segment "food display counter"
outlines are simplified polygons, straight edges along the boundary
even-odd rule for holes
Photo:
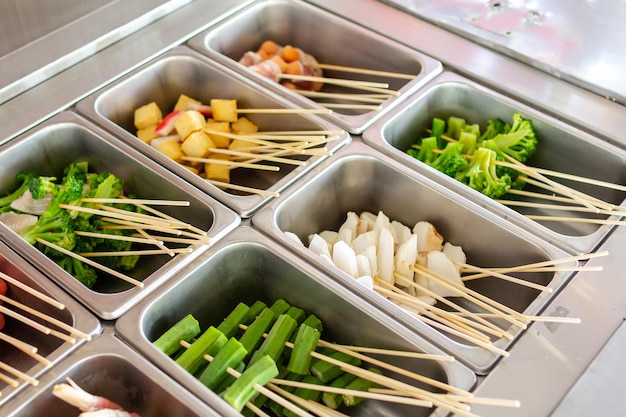
[[[408,351],[439,357],[438,361],[389,358],[391,375],[420,375],[429,404],[410,405],[417,389],[393,382],[404,398],[390,402],[391,390],[380,390],[354,408],[339,408],[346,415],[501,416],[540,417],[626,415],[626,402],[620,396],[626,372],[619,353],[624,349],[626,307],[624,210],[626,193],[625,82],[619,70],[625,43],[618,31],[605,31],[597,22],[602,16],[625,17],[617,2],[570,2],[369,0],[179,0],[56,2],[53,10],[37,2],[0,1],[0,198],[11,193],[25,169],[58,178],[72,161],[87,160],[91,168],[125,178],[125,192],[146,199],[189,202],[190,207],[168,207],[158,216],[190,228],[177,237],[206,235],[181,253],[142,258],[127,282],[101,280],[89,289],[43,252],[0,221],[0,272],[9,286],[0,303],[6,324],[0,332],[0,373],[11,377],[0,379],[0,416],[36,416],[53,406],[69,415],[79,415],[52,394],[54,387],[70,380],[96,394],[111,397],[144,417],[239,415],[226,401],[156,348],[154,340],[188,314],[196,316],[202,329],[219,324],[238,303],[287,301],[322,319],[325,335],[340,344]],[[409,154],[437,118],[457,117],[482,126],[494,118],[509,121],[517,113],[531,121],[539,142],[531,161],[545,173],[564,172],[565,191],[552,181],[549,196],[565,193],[585,207],[565,213],[528,195],[512,198],[518,205],[495,200]],[[183,94],[201,119],[217,117],[213,99],[236,100],[239,114],[260,130],[257,147],[288,131],[291,139],[271,155],[277,166],[228,168],[230,183],[209,182],[207,157],[194,159],[192,150],[174,157],[141,136],[135,111],[151,102],[167,117],[174,114]],[[356,232],[376,231],[377,244],[389,235],[396,290],[420,286],[432,271],[418,272],[417,248],[410,268],[393,258],[410,251],[399,236],[413,236],[424,221],[435,225],[441,251],[452,266],[452,247],[464,251],[456,273],[486,273],[488,267],[510,268],[513,279],[500,272],[462,284],[438,284],[447,294],[419,293],[432,305],[417,313],[383,286],[390,253],[375,247],[376,273],[365,249],[352,266],[307,241],[318,236],[342,236],[322,248],[337,248],[340,240],[356,242]],[[288,78],[297,89],[285,87],[287,66],[270,77],[243,65],[243,57],[266,41],[296,46],[324,65],[323,78]],[[40,335],[10,314],[18,306],[11,298],[49,315],[59,328],[76,327],[69,335]],[[520,265],[558,265],[558,269],[537,269],[530,278],[514,270]],[[346,104],[347,88],[370,89],[357,103]],[[402,284],[400,270],[415,272],[415,284]],[[160,119],[149,127],[157,137],[167,137]],[[10,337],[38,347],[24,360],[23,345]],[[470,316],[489,336],[468,330]],[[64,310],[42,300],[40,292],[64,304]],[[229,141],[243,139],[237,130],[229,132]],[[269,413],[295,413],[266,405]],[[336,415],[317,406],[313,415]],[[270,109],[274,114],[255,114],[255,109]],[[204,127],[206,135],[221,135]]]

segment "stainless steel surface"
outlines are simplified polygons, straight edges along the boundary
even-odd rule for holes
[[[419,334],[424,335],[468,365],[474,371],[482,374],[487,372],[497,363],[498,355],[430,327],[410,313],[374,293],[326,262],[311,250],[287,237],[284,232],[293,232],[308,246],[308,235],[327,230],[337,230],[345,220],[347,211],[377,213],[381,211],[392,220],[396,220],[411,228],[419,221],[430,221],[446,241],[462,247],[470,264],[483,267],[523,265],[527,263],[565,257],[566,253],[545,244],[531,234],[522,231],[491,215],[467,198],[460,198],[444,190],[437,184],[355,141],[350,146],[334,155],[299,186],[261,210],[252,219],[253,225],[282,243],[311,263],[317,264],[344,285],[377,308],[388,313]],[[465,284],[470,288],[517,311],[530,315],[538,314],[552,298],[550,294],[493,278]],[[541,273],[522,277],[557,291],[567,283],[570,274]],[[508,323],[499,322],[513,337],[512,341],[502,338],[492,341],[497,348],[508,349],[524,331]],[[455,300],[469,310],[478,311],[474,303]]]
[[[424,0],[384,0],[387,2],[457,34],[538,68],[555,77],[574,83],[612,100],[626,105],[626,81],[621,70],[623,54],[618,52],[626,50],[626,38],[621,31],[606,29],[619,26],[626,18],[626,11],[622,0],[572,2],[567,0],[525,1],[440,0],[435,2]]]
[[[151,24],[145,25],[95,53],[95,51],[57,73],[47,75],[45,81],[33,86],[19,87],[20,95],[11,94],[11,99],[3,103],[0,112],[2,120],[0,127],[0,143],[7,141],[31,127],[63,110],[68,109],[85,96],[158,55],[185,41],[190,37],[246,4],[246,0],[226,0],[216,3],[212,0],[195,0],[166,14]],[[26,56],[10,64],[15,67],[32,65],[29,57],[32,53],[35,57],[42,53],[36,46],[32,48],[24,47]],[[61,35],[80,38],[84,36],[81,30],[75,31],[71,29],[61,30]],[[117,2],[119,7],[134,7],[121,0]],[[110,12],[106,16],[115,21],[116,12]]]
[[[237,63],[246,51],[256,51],[265,40],[272,40],[280,45],[292,45],[315,57],[320,63],[416,75],[412,80],[366,75],[324,69],[324,77],[371,81],[388,83],[390,89],[401,93],[400,97],[390,97],[381,104],[379,111],[335,108],[332,114],[326,117],[332,122],[354,134],[358,134],[387,111],[401,103],[404,96],[417,89],[441,71],[441,64],[431,58],[344,19],[297,0],[272,0],[256,3],[191,39],[189,45],[251,78],[264,87],[287,97],[303,107],[324,108],[317,102],[333,102],[327,99],[313,100],[296,93]],[[325,84],[321,91],[331,93],[358,93],[362,91]],[[318,31],[323,26],[324,36],[310,36]]]
[[[604,181],[616,184],[626,184],[626,152],[557,120],[544,115],[531,108],[452,73],[446,72],[408,99],[407,105],[391,112],[364,132],[363,141],[393,158],[433,177],[440,185],[455,184],[454,180],[407,155],[406,150],[420,138],[424,137],[434,116],[447,120],[450,115],[465,118],[468,122],[486,126],[488,119],[497,118],[510,123],[513,113],[518,112],[532,121],[539,142],[536,153],[525,165]],[[585,223],[546,221],[530,221],[525,215],[566,216],[580,219],[590,218],[590,214],[531,208],[515,208],[496,203],[481,194],[466,187],[465,194],[480,201],[481,205],[497,212],[503,217],[528,229],[566,250],[584,253],[593,251],[611,231],[614,226]],[[561,183],[611,204],[619,205],[626,203],[626,192],[557,179]],[[609,220],[616,220],[620,217],[603,215],[594,218]],[[528,191],[546,192],[538,187],[527,186]],[[546,201],[526,198],[525,201],[541,203]]]
[[[124,179],[125,194],[134,194],[143,198],[190,201],[190,206],[163,208],[164,212],[206,231],[213,240],[218,240],[239,224],[240,219],[234,212],[177,178],[165,169],[77,115],[66,111],[24,135],[0,147],[0,158],[4,161],[0,175],[3,191],[9,191],[18,173],[27,169],[42,175],[59,176],[70,162],[86,159],[92,172],[108,171]],[[12,248],[38,267],[103,319],[113,319],[118,317],[132,305],[171,278],[185,265],[208,248],[201,245],[188,254],[179,254],[172,259],[167,255],[141,258],[130,275],[144,283],[143,289],[116,278],[102,276],[91,291],[36,248],[19,237],[4,224],[0,224],[0,238]]]
[[[57,415],[74,416],[80,414],[79,410],[52,395],[52,389],[57,384],[66,383],[68,378],[90,393],[108,398],[131,412],[135,412],[139,415],[155,417],[218,417],[218,414],[178,385],[134,351],[111,334],[106,333],[97,337],[82,347],[70,358],[61,362],[55,371],[47,374],[38,386],[25,390],[11,403],[14,407],[1,412],[4,417],[31,417],[48,416],[52,410]]]
[[[375,0],[309,0],[309,2],[341,16],[346,16],[353,22],[417,50],[442,62],[445,68],[452,70],[497,91],[556,117],[621,147],[626,147],[626,142],[623,133],[623,121],[626,110],[623,105],[614,103],[602,97],[512,58],[498,53],[436,25]]]
[[[1,0],[0,5],[0,67],[0,104],[44,81],[86,58],[94,54],[186,4],[192,0],[151,0],[136,2],[127,2],[119,0],[92,0],[77,2],[69,0],[58,0],[51,2],[41,2],[34,0]]]
[[[475,395],[480,396],[516,398],[522,403],[520,409],[507,409],[506,416],[520,417],[552,416],[558,408],[566,409],[584,399],[570,395],[576,393],[575,385],[583,378],[593,376],[593,361],[612,340],[617,329],[623,326],[626,313],[624,272],[626,268],[626,261],[623,256],[626,234],[623,226],[615,231],[599,249],[609,251],[609,258],[598,258],[588,261],[588,265],[603,266],[602,272],[585,272],[577,274],[572,281],[547,308],[546,314],[564,314],[582,319],[579,325],[535,323],[513,348],[509,357],[504,359],[478,386]],[[624,404],[623,396],[619,395],[602,402],[598,397],[581,407],[593,407],[593,415],[619,416]],[[599,377],[608,381],[620,378],[615,372],[622,367],[623,359],[619,358],[612,366],[605,365],[605,372]],[[478,405],[473,411],[484,417],[500,417],[503,411]]]
[[[10,283],[8,285],[7,297],[56,319],[90,336],[94,336],[102,331],[102,326],[95,316],[88,312],[84,307],[55,285],[44,275],[26,262],[15,252],[6,245],[0,241],[0,272],[44,294],[65,305],[63,311],[49,304]],[[85,340],[81,338],[76,338],[76,343],[72,344],[52,335],[46,335],[6,315],[6,326],[1,330],[3,334],[16,338],[24,342],[38,347],[38,353],[52,363],[52,367],[46,367],[24,352],[20,351],[5,341],[0,342],[0,362],[13,367],[31,377],[37,379],[54,369],[59,361],[71,356],[76,349],[84,344]],[[28,386],[28,382],[20,381],[19,387],[14,388],[2,381],[0,385],[0,414],[5,415],[2,410],[7,408],[3,406]],[[26,314],[37,322],[67,335],[66,331],[43,320],[34,317]],[[18,307],[12,305],[8,302],[3,302],[3,306],[10,310],[21,314],[25,312]]]
[[[184,46],[180,46],[77,104],[77,110],[96,121],[127,143],[205,192],[226,204],[243,217],[249,217],[260,207],[270,201],[273,197],[227,190],[222,190],[157,151],[137,138],[133,121],[134,109],[155,100],[165,114],[172,110],[180,94],[185,94],[207,104],[213,98],[236,99],[239,108],[293,108],[292,104],[279,96],[263,90],[257,85],[219,65],[210,62],[207,58]],[[323,155],[309,157],[306,164],[301,166],[281,164],[279,171],[267,171],[240,169],[232,171],[231,183],[276,192],[281,192],[326,157]],[[245,116],[265,131],[284,130],[339,130],[336,126],[312,114],[251,114]],[[325,146],[331,153],[350,140],[350,136],[343,132]]]
[[[116,333],[185,387],[205,401],[224,416],[239,415],[215,394],[153,346],[152,342],[184,316],[191,313],[199,320],[201,330],[213,325],[217,326],[240,301],[249,305],[260,299],[269,305],[280,298],[320,318],[324,326],[323,340],[365,346],[423,352],[442,353],[437,348],[364,303],[308,264],[303,262],[260,233],[244,226],[237,229],[186,269],[166,291],[156,293],[116,321]],[[432,378],[445,381],[457,387],[468,389],[472,387],[475,377],[468,369],[456,362],[425,361],[387,357],[385,361]],[[388,415],[444,416],[447,412],[388,403],[376,403],[375,412]],[[358,407],[350,414],[354,416],[369,415],[369,409]]]

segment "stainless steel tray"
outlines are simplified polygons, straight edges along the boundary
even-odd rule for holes
[[[538,237],[515,226],[485,210],[469,198],[464,198],[452,190],[447,189],[359,142],[355,140],[351,145],[336,154],[308,176],[297,189],[291,190],[255,215],[252,219],[252,224],[311,263],[318,265],[339,282],[380,310],[389,314],[417,333],[425,336],[445,350],[452,353],[477,373],[485,374],[497,363],[499,355],[467,342],[452,337],[427,325],[416,317],[362,285],[289,236],[284,232],[293,232],[308,246],[308,235],[326,230],[337,230],[345,220],[347,211],[377,213],[381,211],[392,220],[396,220],[411,228],[420,220],[430,221],[446,241],[462,247],[467,256],[467,263],[481,267],[510,266],[567,257],[567,253],[544,242]],[[493,278],[467,282],[467,286],[517,311],[531,316],[540,313],[556,291],[563,287],[571,277],[571,273],[558,273],[541,272],[523,278],[550,288],[552,292],[534,289]],[[493,340],[493,345],[507,350],[524,331],[512,324],[508,330],[514,337],[509,341],[503,337]],[[477,310],[470,303],[458,302],[470,310]]]
[[[434,117],[446,118],[453,116],[463,117],[469,122],[486,126],[488,119],[495,118],[510,122],[513,113],[518,112],[531,119],[539,141],[536,152],[526,165],[619,184],[626,184],[626,152],[567,124],[533,109],[502,94],[498,93],[451,72],[445,72],[408,100],[405,106],[390,113],[376,123],[363,134],[363,141],[367,144],[414,169],[434,179],[443,186],[451,187],[456,181],[406,154],[406,150],[420,138],[424,136]],[[565,212],[554,209],[511,207],[496,203],[468,187],[463,187],[462,194],[479,201],[482,206],[490,209],[514,223],[533,231],[555,245],[567,250],[583,253],[593,251],[615,226],[608,224],[595,224],[575,221],[593,218],[615,221],[619,217],[582,212]],[[626,195],[624,191],[554,178],[559,182],[614,205],[624,206]],[[564,216],[572,217],[574,221],[529,220],[525,215]],[[519,197],[514,199],[546,204],[552,202],[539,199]],[[528,191],[547,192],[536,187],[527,186]]]
[[[409,331],[355,296],[320,272],[265,236],[246,226],[241,226],[187,267],[172,284],[145,300],[115,322],[116,333],[164,371],[224,416],[238,415],[233,409],[191,375],[152,345],[153,341],[184,316],[190,313],[199,320],[202,329],[219,324],[238,302],[252,303],[260,299],[269,305],[280,298],[319,317],[324,324],[323,338],[328,341],[365,346],[436,353],[441,351],[418,335]],[[475,380],[474,374],[458,362],[417,361],[406,358],[388,358],[386,361],[411,371],[420,373],[463,389],[471,389]],[[432,410],[375,402],[374,408],[387,415],[446,415],[442,409]],[[368,415],[368,408],[364,402],[362,407],[355,407],[350,415]]]
[[[325,99],[315,101],[287,89],[276,82],[253,72],[237,62],[246,51],[256,51],[264,40],[272,40],[281,45],[293,45],[314,56],[320,63],[415,75],[413,79],[407,80],[385,76],[363,75],[330,69],[323,72],[326,77],[389,83],[389,88],[399,92],[400,96],[387,98],[381,105],[379,110],[368,110],[335,108],[326,118],[353,134],[359,134],[375,120],[392,108],[401,103],[406,95],[416,90],[441,71],[442,67],[439,62],[419,52],[353,23],[348,20],[298,0],[268,0],[253,4],[189,40],[188,45],[252,79],[261,86],[288,98],[301,106],[323,108],[318,102],[333,102]],[[363,91],[334,87],[328,84],[321,91],[328,92],[358,93]],[[322,32],[324,36],[310,36]]]
[[[7,297],[62,322],[91,337],[102,331],[102,326],[95,316],[49,280],[4,243],[0,241],[0,272],[61,303],[65,308],[61,310],[41,300],[10,283]],[[45,335],[11,317],[5,317],[6,324],[2,332],[38,348],[38,353],[52,363],[49,368],[5,342],[0,342],[0,361],[39,381],[43,375],[50,372],[54,373],[58,362],[72,355],[86,340],[82,337],[75,337],[75,344],[52,335]],[[0,381],[0,415],[4,405],[17,394],[28,387],[28,383],[22,381],[19,386],[14,388]],[[67,331],[38,318],[16,306],[4,301],[3,307],[31,318],[37,322],[69,336]]]
[[[68,163],[78,160],[87,160],[94,172],[108,171],[124,179],[127,193],[133,193],[144,198],[190,201],[190,207],[174,207],[162,210],[205,231],[213,240],[218,240],[239,224],[240,219],[234,212],[178,178],[161,166],[74,113],[66,112],[58,115],[32,130],[0,147],[0,157],[4,162],[0,171],[0,181],[7,190],[15,184],[17,174],[24,170],[30,170],[41,175],[59,176]],[[194,251],[171,258],[167,255],[150,257],[140,260],[131,276],[144,282],[144,289],[115,278],[101,279],[91,291],[36,248],[22,239],[5,225],[0,223],[0,238],[27,260],[35,265],[54,281],[63,287],[103,319],[113,319],[118,317],[131,306],[176,274],[180,268],[206,250],[206,246],[199,245]]]
[[[130,412],[135,412],[141,416],[160,417],[172,416],[183,417],[218,417],[217,413],[205,405],[157,369],[142,357],[111,334],[105,333],[95,338],[75,352],[70,359],[62,361],[54,372],[48,373],[37,387],[30,387],[13,400],[12,407],[0,412],[7,417],[28,417],[47,416],[53,410],[56,415],[74,416],[80,413],[77,409],[52,395],[52,390],[55,385],[63,383],[69,378],[91,394],[105,397],[117,403]]]
[[[276,95],[262,89],[245,78],[222,66],[214,63],[195,51],[183,46],[179,46],[116,82],[88,97],[77,104],[77,111],[101,125],[125,142],[185,180],[230,207],[243,217],[249,217],[260,207],[270,201],[273,197],[220,189],[168,158],[137,138],[133,122],[134,109],[155,100],[164,111],[173,108],[180,94],[184,94],[208,104],[211,98],[236,99],[240,108],[293,108],[293,104]],[[301,166],[285,165],[277,172],[253,170],[233,172],[232,183],[280,193],[323,159],[324,155],[309,157],[306,164]],[[335,126],[314,114],[293,114],[273,115],[251,114],[246,116],[263,130],[339,130]],[[349,135],[342,131],[337,138],[327,144],[327,150],[334,151],[350,140]]]

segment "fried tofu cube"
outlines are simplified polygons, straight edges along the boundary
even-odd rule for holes
[[[185,155],[198,158],[202,158],[206,157],[209,153],[210,149],[215,148],[215,144],[207,134],[203,131],[197,131],[190,134],[184,142],[182,143],[181,148],[182,151]]]
[[[146,127],[142,129],[139,129],[136,134],[139,139],[145,143],[150,144],[151,140],[159,136],[156,132],[157,123]]]
[[[216,121],[212,118],[208,118],[206,125],[206,129],[209,130],[227,133],[230,133],[231,131],[230,123],[223,121]],[[230,138],[220,135],[216,134],[208,133],[209,136],[214,143],[216,147],[221,148],[228,148],[230,142]]]
[[[190,134],[201,130],[205,127],[206,121],[204,117],[200,112],[192,110],[188,110],[183,113],[176,121],[174,124],[176,131],[181,138],[182,141],[185,141]]]
[[[181,163],[183,158],[184,154],[181,149],[181,143],[175,140],[167,140],[162,142],[154,148],[158,151],[169,157],[171,159],[177,162]]]
[[[234,133],[239,134],[246,134],[255,133],[259,130],[258,126],[251,121],[245,117],[241,117],[231,124],[231,129]]]
[[[237,120],[237,101],[233,99],[211,99],[210,103],[213,119],[217,121],[236,122]]]
[[[184,94],[181,94],[178,99],[176,104],[174,108],[174,111],[185,111],[190,110],[189,104],[197,105],[201,105],[202,103]]]
[[[226,165],[214,163],[206,163],[204,168],[205,174],[205,178],[208,180],[218,181],[226,183],[230,183],[230,167]],[[229,155],[213,153],[208,155],[208,159],[228,160],[230,159]]]
[[[146,128],[152,125],[156,125],[161,122],[162,118],[162,112],[156,102],[152,102],[136,109],[134,113],[134,121],[135,127],[139,130]]]

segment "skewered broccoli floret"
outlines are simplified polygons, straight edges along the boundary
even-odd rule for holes
[[[30,180],[36,176],[31,172],[20,172],[17,176],[17,180],[22,182],[17,189],[11,193],[5,196],[0,198],[0,213],[11,210],[10,206],[12,202],[23,195],[25,191],[29,189]]]
[[[84,285],[89,288],[92,288],[95,284],[97,280],[97,274],[95,270],[90,266],[85,264],[79,260],[68,256],[66,256],[56,261],[59,266],[60,266]]]
[[[437,137],[428,137],[423,139],[422,138],[420,145],[415,147],[410,148],[407,152],[409,155],[419,160],[428,164],[432,163],[439,155],[436,151],[439,150]]]
[[[463,155],[463,144],[457,142],[455,143],[450,142],[446,146],[443,151],[430,165],[439,171],[451,177],[455,177],[457,173],[468,165],[468,160]]]
[[[481,143],[492,138],[501,133],[506,133],[510,129],[510,125],[508,125],[500,119],[489,119],[486,128],[479,138],[479,142]]]
[[[511,178],[507,175],[498,176],[496,172],[496,152],[486,148],[478,148],[472,158],[465,173],[465,183],[472,188],[489,197],[496,199],[505,195],[508,191],[511,185]]]
[[[40,176],[36,176],[30,180],[28,188],[32,195],[33,199],[40,199],[49,194],[56,194],[58,185],[56,183],[57,177]]]
[[[537,140],[533,126],[531,121],[522,117],[520,113],[515,113],[512,118],[512,123],[510,129],[505,133],[500,133],[492,138],[497,147],[504,153],[523,163],[534,154],[537,144]]]
[[[21,232],[20,236],[30,244],[36,244],[38,238],[50,242],[68,250],[73,250],[75,243],[75,235],[71,223],[71,219],[68,213],[61,209],[53,210],[49,213],[44,212],[39,218],[36,223],[28,227]]]

